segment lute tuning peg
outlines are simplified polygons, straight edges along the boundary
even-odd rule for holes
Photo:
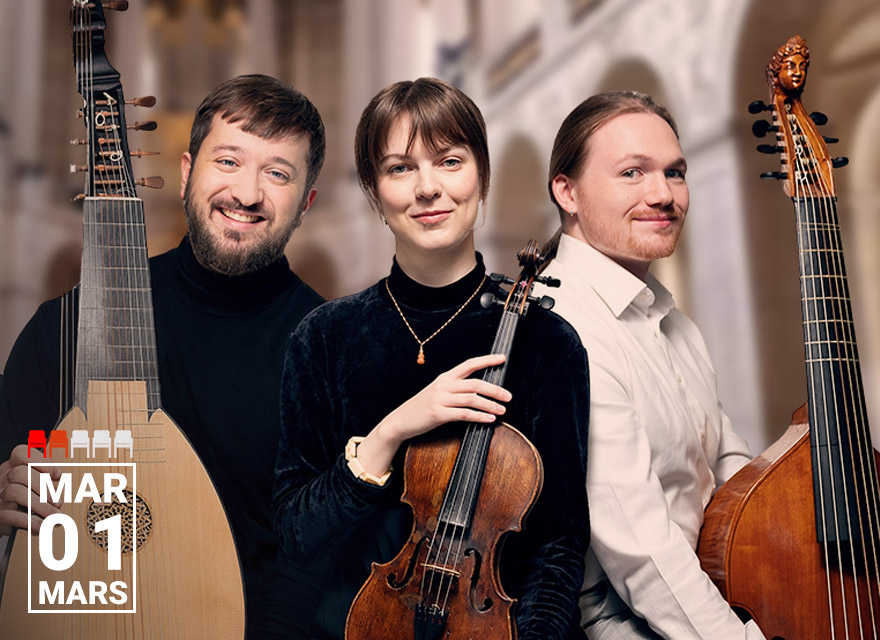
[[[158,189],[164,187],[164,178],[157,176],[152,176],[154,177],[140,178],[135,181],[137,185]]]
[[[145,96],[143,97],[138,97],[124,101],[128,104],[135,106],[150,108],[156,105],[156,98],[153,96]]]
[[[139,149],[130,152],[130,156],[135,157],[140,157],[150,155],[157,155],[161,153],[157,151],[143,151]]]
[[[823,113],[818,111],[810,113],[810,117],[816,125],[823,125],[827,123],[828,117]]]
[[[845,157],[836,157],[832,159],[832,166],[835,168],[840,168],[845,166],[849,163],[849,159]]]
[[[760,176],[761,179],[770,180],[783,180],[788,178],[788,174],[784,172],[775,172],[769,172],[761,173]]]
[[[127,129],[132,129],[136,131],[154,131],[157,127],[157,123],[154,121],[145,121],[143,122],[136,122],[132,125],[127,125]]]
[[[755,148],[761,153],[768,154],[772,154],[784,151],[784,147],[773,145],[759,145]]]

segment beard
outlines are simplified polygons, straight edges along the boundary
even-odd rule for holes
[[[228,229],[222,231],[222,237],[218,237],[208,226],[208,220],[212,210],[226,208],[258,212],[260,206],[244,207],[237,203],[214,201],[207,204],[204,211],[200,212],[192,194],[192,185],[194,181],[190,179],[186,184],[184,196],[184,207],[189,239],[194,253],[199,263],[207,269],[229,276],[237,276],[255,272],[270,265],[283,256],[285,248],[293,232],[300,223],[301,214],[294,216],[287,225],[275,230],[260,238],[253,238],[248,242],[244,241],[247,235]]]

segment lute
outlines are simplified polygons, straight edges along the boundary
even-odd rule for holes
[[[213,638],[240,640],[244,637],[244,597],[238,557],[225,511],[205,468],[181,431],[161,409],[150,281],[142,201],[137,197],[136,185],[160,186],[160,178],[134,179],[126,133],[125,101],[118,72],[108,63],[104,50],[105,11],[100,0],[72,0],[70,15],[77,86],[84,100],[81,115],[88,133],[80,142],[87,150],[87,164],[73,169],[86,173],[85,192],[76,199],[83,202],[83,249],[73,406],[50,435],[66,441],[70,450],[64,462],[72,498],[61,506],[62,517],[51,523],[46,520],[38,538],[20,530],[14,534],[0,602],[0,628],[5,636],[42,640],[97,638],[135,640]],[[106,7],[123,10],[128,2],[107,2]],[[156,123],[137,123],[131,128],[151,130]],[[151,107],[152,98],[131,102]],[[51,616],[28,612],[52,610]],[[60,463],[56,449],[52,463]],[[98,487],[90,491],[90,478]]]

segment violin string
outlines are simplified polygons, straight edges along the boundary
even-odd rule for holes
[[[480,461],[491,437],[491,426],[470,424],[466,429],[460,449],[459,459],[453,472],[452,482],[447,490],[440,514],[455,514],[451,519],[457,522],[466,522],[469,514],[466,510],[475,497],[473,493],[481,466]],[[432,571],[427,586],[427,595],[433,598],[434,605],[445,611],[457,572],[460,576],[459,566],[463,557],[462,548],[467,528],[448,523],[450,518],[441,518],[429,548],[428,559],[433,555],[436,559],[425,564],[440,567],[441,571]],[[504,312],[492,352],[501,352],[497,345],[510,343],[515,325]],[[427,571],[423,571],[419,600],[425,605],[426,577]],[[499,383],[498,369],[492,369],[484,377],[488,382]],[[439,573],[436,592],[434,588],[434,573]],[[440,560],[445,548],[445,559]]]
[[[449,514],[458,508],[454,500],[460,493],[461,480],[463,473],[464,460],[461,451],[467,451],[472,432],[475,427],[472,423],[466,427],[462,438],[458,456],[454,465],[450,483],[445,493],[440,509],[440,517],[431,538],[423,566],[420,590],[420,602],[426,606],[426,590],[429,597],[434,591],[434,578],[437,571],[430,570],[430,578],[426,578],[431,566],[441,567],[440,558],[443,548],[449,546],[445,543],[451,527],[453,536],[457,527],[450,523]],[[437,594],[441,592],[445,573],[441,572]],[[439,598],[435,598],[433,604],[438,605]]]
[[[797,217],[798,237],[800,247],[799,254],[804,322],[818,319],[818,302],[809,300],[806,277],[808,273],[806,265],[807,254],[806,247],[808,238],[803,235],[807,232],[802,209],[799,208]],[[823,552],[825,560],[826,584],[831,633],[831,640],[835,640],[836,636],[834,625],[832,586],[830,567],[830,556],[827,519],[825,505],[826,501],[824,484],[820,481],[818,485],[819,512],[821,520]],[[804,191],[803,169],[799,162],[799,150],[796,146],[790,159],[796,164],[792,168],[795,179],[795,198],[798,203],[806,201],[807,195]],[[807,376],[810,401],[809,406],[818,409],[819,403],[812,363],[808,363],[811,374]],[[821,479],[823,462],[821,451],[817,446],[815,450],[815,462],[818,474]],[[805,348],[806,356],[809,361],[809,348]],[[805,340],[809,339],[808,329],[805,333]]]
[[[465,476],[465,484],[458,507],[460,514],[459,521],[465,521],[465,517],[470,515],[464,511],[475,501],[482,475],[481,470],[485,464],[486,456],[493,432],[493,426],[486,424],[480,424],[470,433],[475,442],[473,446],[469,446],[467,452],[467,466],[468,472]],[[491,352],[495,353],[509,351],[516,325],[516,316],[506,311],[502,312],[500,326]],[[466,530],[461,529],[458,538],[453,540],[447,552],[447,565],[452,564],[453,571],[458,571],[462,558],[461,551]],[[502,382],[502,369],[496,368],[487,372],[485,378],[496,385]],[[453,582],[451,573],[443,598],[443,610],[447,607]]]

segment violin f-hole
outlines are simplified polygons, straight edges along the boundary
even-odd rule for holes
[[[482,555],[475,549],[471,548],[467,548],[464,553],[464,557],[473,557],[473,570],[471,574],[470,585],[470,599],[471,605],[476,611],[485,612],[490,610],[495,602],[489,597],[483,598],[482,602],[479,602],[480,596],[477,592],[480,582],[480,572],[482,564]]]
[[[417,542],[413,553],[410,558],[404,575],[401,581],[397,581],[395,573],[389,574],[386,581],[389,587],[396,590],[401,589],[407,585],[412,578],[415,570],[415,567],[420,555],[426,539],[423,538]]]

